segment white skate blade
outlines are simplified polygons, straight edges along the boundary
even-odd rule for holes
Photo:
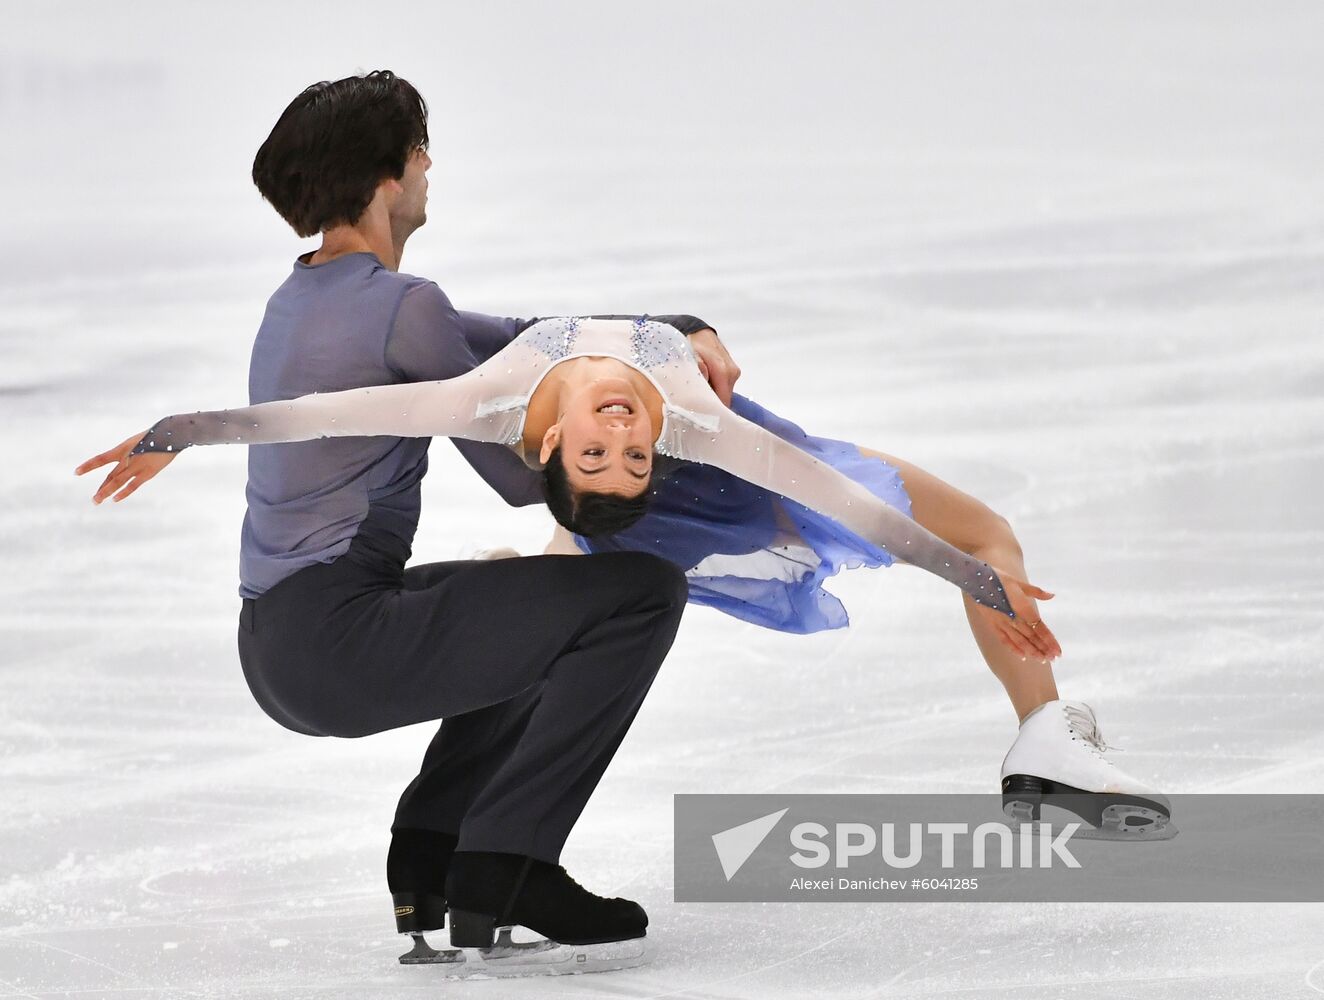
[[[628,969],[647,964],[653,957],[646,938],[587,945],[563,945],[543,938],[526,942],[513,942],[510,928],[502,928],[493,947],[488,949],[447,949],[439,951],[427,946],[420,934],[415,935],[415,949],[399,959],[402,964],[437,966],[436,975],[444,979],[473,979],[526,977],[552,975],[572,975]]]
[[[1112,841],[1157,841],[1173,839],[1179,832],[1168,816],[1159,810],[1131,804],[1115,804],[1104,807],[1101,823],[1097,826],[1085,824],[1072,836],[1086,839]]]

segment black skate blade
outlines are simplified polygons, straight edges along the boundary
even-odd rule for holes
[[[450,949],[459,959],[407,963],[439,965],[436,974],[443,979],[515,978],[554,975],[575,975],[628,969],[647,964],[653,957],[646,937],[588,945],[564,945],[542,938],[527,942],[513,942],[510,928],[502,928],[494,947],[486,949]]]
[[[411,934],[414,942],[413,947],[409,952],[398,957],[400,964],[411,965],[464,963],[465,959],[463,952],[456,949],[437,950],[429,946],[421,932],[415,932]]]

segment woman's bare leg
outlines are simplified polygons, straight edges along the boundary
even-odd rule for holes
[[[1000,567],[1027,581],[1021,547],[1008,521],[985,504],[918,467],[890,455],[860,447],[861,454],[878,458],[897,468],[911,501],[913,520],[953,546],[996,567]],[[976,612],[978,605],[963,592],[964,608],[976,643],[993,674],[1002,683],[1020,720],[1041,704],[1058,698],[1050,661],[1034,651],[1020,652],[1005,645],[992,625]]]

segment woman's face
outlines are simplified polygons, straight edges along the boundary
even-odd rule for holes
[[[564,400],[565,407],[558,422],[549,427],[543,439],[541,461],[545,464],[553,449],[560,445],[560,456],[572,489],[576,492],[601,492],[633,497],[642,493],[648,486],[651,475],[655,433],[643,401],[627,379],[611,376],[593,379]]]

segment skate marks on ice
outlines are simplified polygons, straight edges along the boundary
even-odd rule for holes
[[[1318,993],[1324,994],[1324,959],[1320,959],[1322,960],[1314,966],[1306,973],[1305,982],[1308,987]]]

